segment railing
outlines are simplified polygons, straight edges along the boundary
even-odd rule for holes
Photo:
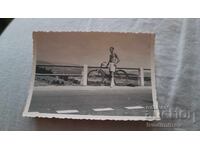
[[[88,82],[88,72],[93,69],[107,69],[108,71],[108,67],[90,66],[85,65],[81,66],[71,65],[61,65],[43,64],[40,64],[36,65],[36,80],[41,80],[45,81],[45,79],[44,77],[49,77],[49,79],[46,79],[50,83],[52,79],[52,83],[55,79],[54,78],[59,81],[60,78],[60,80],[62,79],[66,81],[68,81],[72,80],[72,82],[75,82],[76,80],[76,84],[84,85],[84,86],[88,85],[87,80]],[[142,68],[143,67],[137,68],[133,68],[119,67],[118,70],[126,70],[127,73],[131,81],[131,79],[137,80],[137,87],[138,86],[145,86],[145,78],[151,78],[149,77],[145,77],[145,72],[149,72],[151,71],[150,69]],[[133,84],[135,84],[136,86],[136,83]],[[39,70],[40,68],[40,72]]]

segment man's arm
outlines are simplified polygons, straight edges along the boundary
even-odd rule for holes
[[[110,55],[108,61],[108,62],[106,66],[107,68],[109,66],[110,60]]]
[[[115,52],[115,56],[117,60],[116,64],[117,64],[121,61],[120,60],[117,54]]]

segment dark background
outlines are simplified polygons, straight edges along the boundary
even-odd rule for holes
[[[0,36],[4,30],[13,19],[14,18],[0,18]]]

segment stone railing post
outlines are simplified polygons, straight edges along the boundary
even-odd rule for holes
[[[87,86],[87,79],[88,69],[88,65],[84,64],[83,67],[82,76],[81,85],[86,86]]]
[[[139,68],[140,80],[140,86],[144,86],[144,71],[143,67],[141,67]]]

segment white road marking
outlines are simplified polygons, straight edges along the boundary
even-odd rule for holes
[[[127,107],[124,108],[128,109],[144,109],[144,107],[140,106],[131,106]]]
[[[92,110],[97,111],[110,111],[115,109],[109,108],[96,108]]]
[[[78,113],[80,111],[76,110],[59,110],[55,112],[59,113]]]

